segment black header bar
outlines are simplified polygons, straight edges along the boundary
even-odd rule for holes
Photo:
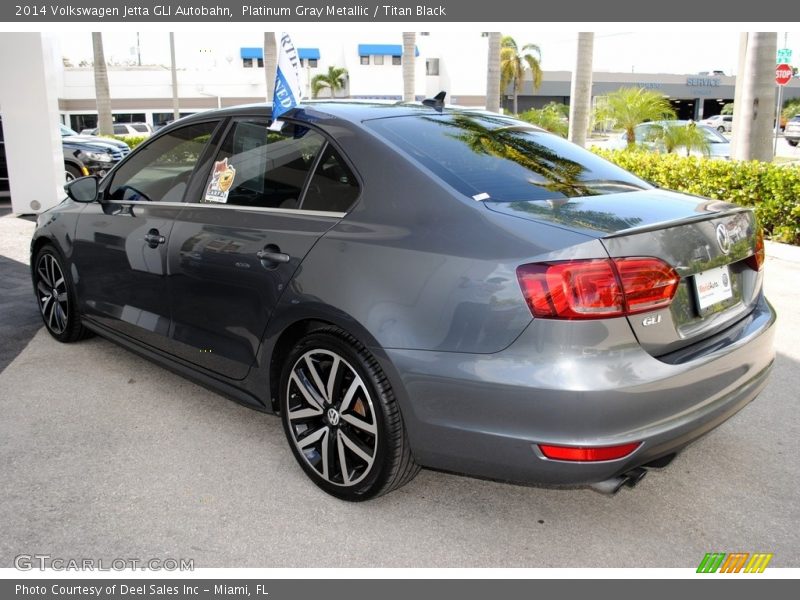
[[[791,30],[791,21],[800,20],[800,4],[783,0],[761,0],[756,4],[738,3],[698,2],[691,0],[672,0],[667,4],[640,0],[607,0],[600,2],[571,3],[535,2],[520,0],[441,0],[434,2],[418,0],[395,0],[391,2],[370,0],[125,0],[11,0],[0,5],[0,20],[11,23],[80,22],[96,23],[109,22],[220,22],[243,23],[298,22],[419,22],[434,23],[461,22],[480,23],[503,22],[674,22],[682,20],[690,22],[734,22],[751,23],[786,22]]]

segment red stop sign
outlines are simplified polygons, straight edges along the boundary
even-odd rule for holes
[[[793,71],[789,64],[778,64],[776,67],[776,75],[775,79],[777,84],[781,86],[785,86],[791,79],[793,75]]]

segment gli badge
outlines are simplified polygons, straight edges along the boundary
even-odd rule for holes
[[[642,325],[646,327],[648,326],[655,325],[661,322],[662,317],[659,313],[658,315],[653,315],[643,318]]]

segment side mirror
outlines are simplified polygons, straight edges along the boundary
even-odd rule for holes
[[[98,197],[98,181],[93,175],[76,179],[66,184],[64,188],[70,198],[75,201],[81,203],[87,203],[94,202]]]

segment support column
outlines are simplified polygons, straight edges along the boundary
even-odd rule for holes
[[[64,198],[64,160],[60,132],[53,47],[40,33],[1,33],[0,38],[0,80],[0,104],[13,212],[17,214],[39,213],[59,203]]]

